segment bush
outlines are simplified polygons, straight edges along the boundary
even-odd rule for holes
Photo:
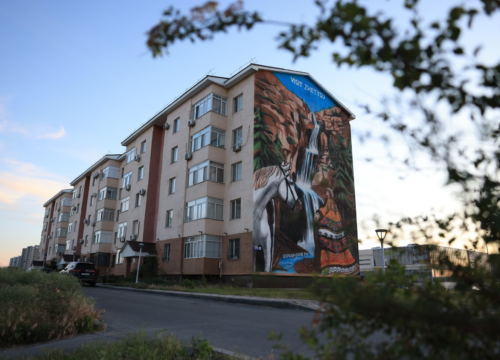
[[[192,280],[186,279],[184,279],[183,281],[182,279],[181,286],[186,288],[193,289],[195,288],[195,284]]]
[[[213,352],[211,345],[204,339],[193,339],[191,344],[187,346],[183,346],[179,340],[171,335],[166,336],[162,332],[158,332],[153,339],[149,339],[145,332],[132,333],[117,341],[108,343],[98,342],[89,343],[75,349],[70,353],[65,353],[59,349],[47,351],[44,355],[35,358],[39,360],[59,360],[86,359],[90,360],[97,359],[146,359],[151,360],[176,359],[180,360],[189,359],[209,360],[214,359],[233,359],[231,357]]]
[[[101,313],[94,310],[94,305],[92,300],[84,296],[79,282],[75,278],[56,273],[48,274],[38,271],[27,272],[20,269],[5,268],[0,270],[0,347],[4,347],[53,340],[82,333],[100,330],[105,326],[100,322]]]

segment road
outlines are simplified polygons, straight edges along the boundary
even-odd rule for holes
[[[300,340],[298,332],[301,327],[309,325],[313,316],[312,312],[235,304],[146,293],[118,290],[100,287],[84,287],[85,294],[95,299],[97,309],[103,309],[107,330],[102,333],[77,336],[73,338],[4,352],[3,356],[14,356],[34,354],[40,351],[41,347],[57,347],[69,350],[83,343],[98,339],[104,341],[116,339],[129,332],[143,330],[152,335],[155,331],[162,330],[173,334],[183,341],[190,341],[192,336],[205,338],[215,347],[224,349],[247,355],[268,357],[275,342],[267,339],[269,332],[283,333],[282,344],[289,344],[291,350],[305,354],[310,354],[308,348]]]

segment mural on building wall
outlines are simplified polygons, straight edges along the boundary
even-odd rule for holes
[[[259,71],[255,74],[254,133],[254,202],[253,235],[256,271],[285,273],[359,274],[356,216],[350,128],[348,114],[337,105],[334,100],[325,94],[307,77],[267,71]]]

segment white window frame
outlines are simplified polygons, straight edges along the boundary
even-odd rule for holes
[[[230,239],[229,241],[228,252],[228,259],[233,259],[231,260],[239,259],[240,257],[240,239],[238,238],[234,239]]]
[[[96,222],[105,221],[114,221],[114,209],[104,208],[102,208],[97,211],[96,220]]]
[[[185,222],[195,221],[196,220],[206,218],[218,220],[223,220],[223,200],[215,198],[207,197],[203,197],[186,203],[185,218]]]
[[[127,196],[127,197],[121,200],[120,208],[120,212],[122,213],[129,210],[129,208],[130,196]]]
[[[133,172],[134,171],[131,171],[129,172],[123,176],[122,188],[126,188],[126,186],[131,184],[131,180]]]
[[[193,186],[204,181],[211,181],[220,183],[224,183],[224,164],[219,163],[208,160],[189,168],[188,173],[188,187]]]
[[[242,163],[241,161],[231,165],[231,182],[233,182],[240,181],[242,178]]]
[[[135,147],[133,148],[128,151],[127,150],[126,157],[126,164],[130,163],[133,159],[134,161],[135,153]]]
[[[238,128],[233,130],[232,135],[233,149],[236,144],[242,144],[242,127],[240,127]]]
[[[173,132],[174,134],[178,132],[180,128],[180,118],[178,118],[174,120],[173,125]]]
[[[225,131],[221,129],[211,126],[207,126],[207,127],[198,132],[191,136],[190,145],[191,152],[194,152],[204,147],[209,145],[221,148],[225,148]]]
[[[118,238],[122,237],[126,237],[127,231],[127,222],[123,222],[118,225],[118,229],[117,234]]]
[[[117,249],[116,258],[116,264],[123,264],[123,259],[121,255],[121,249]]]
[[[240,199],[236,199],[231,201],[230,204],[230,220],[240,219],[241,217],[241,197]]]
[[[146,140],[144,140],[141,144],[141,154],[144,154],[146,151]]]
[[[167,228],[172,227],[173,217],[173,209],[171,209],[166,211],[166,216],[165,227]]]
[[[242,110],[243,102],[242,103],[243,98],[243,94],[241,94],[233,98],[233,113],[235,113],[241,110]]]
[[[98,201],[104,200],[105,199],[116,200],[118,191],[118,189],[113,187],[105,187],[101,189],[100,188],[98,195]],[[113,195],[114,193],[114,197]]]
[[[73,223],[70,223],[68,224],[67,233],[71,233],[73,229]]]
[[[208,235],[204,234],[191,237],[187,237],[184,242],[184,259],[199,258],[221,258],[222,237],[218,236]]]
[[[138,172],[138,181],[142,180],[144,177],[144,166],[140,166],[142,167],[139,167]]]
[[[169,183],[168,194],[170,195],[175,193],[176,179],[175,177],[169,179]]]
[[[110,178],[119,179],[120,171],[121,170],[117,167],[112,166],[108,166],[101,171],[100,181],[101,181],[109,177]]]
[[[135,203],[135,207],[139,207],[141,204],[141,200],[142,196],[138,193],[136,195],[135,201],[136,199]]]
[[[178,147],[176,146],[171,149],[171,163],[176,163],[178,160]]]

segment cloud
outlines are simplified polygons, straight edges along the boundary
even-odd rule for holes
[[[67,182],[53,179],[59,179],[60,177],[45,170],[33,164],[21,162],[14,160],[2,160],[9,167],[9,171],[0,171],[0,203],[4,203],[10,205],[16,204],[20,201],[36,201],[45,202],[62,189],[66,189],[70,187]]]
[[[52,139],[52,140],[61,138],[65,136],[66,134],[66,132],[63,126],[61,126],[61,128],[58,132],[52,133],[43,134],[36,137],[38,139]]]

